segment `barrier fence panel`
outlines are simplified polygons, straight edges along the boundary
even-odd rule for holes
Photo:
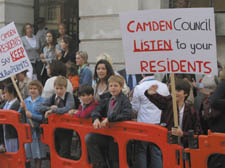
[[[200,135],[198,138],[198,147],[195,149],[188,148],[184,149],[186,156],[188,156],[185,162],[186,168],[206,168],[209,166],[207,165],[208,159],[209,157],[214,154],[225,154],[225,134],[221,133],[211,133],[209,130],[208,135]],[[191,165],[189,163],[190,161]]]
[[[28,124],[21,123],[20,117],[20,113],[15,111],[9,110],[0,110],[0,124],[8,124],[12,126],[16,129],[18,136],[19,143],[19,147],[18,151],[14,153],[10,152],[0,153],[0,167],[3,168],[25,168],[26,157],[24,148],[24,144],[32,142],[31,132],[30,127]]]
[[[80,167],[89,168],[93,167],[89,164],[88,164],[86,144],[85,143],[85,136],[89,133],[97,133],[106,135],[114,137],[114,141],[118,143],[119,151],[119,160],[120,168],[128,168],[127,159],[127,155],[126,151],[127,143],[131,140],[139,140],[144,141],[151,142],[158,146],[162,152],[163,162],[163,168],[182,168],[183,164],[182,155],[183,149],[181,146],[174,144],[168,144],[168,132],[166,128],[156,125],[141,123],[134,122],[130,121],[122,122],[110,123],[109,128],[95,130],[92,126],[91,120],[80,119],[66,115],[51,115],[48,120],[48,124],[42,124],[41,126],[43,129],[42,142],[48,144],[50,148],[51,167],[70,168],[82,168]],[[82,152],[80,160],[76,161],[60,157],[57,153],[55,149],[54,132],[56,128],[72,129],[80,135]]]
[[[63,168],[78,168],[82,167],[87,168],[91,168],[93,165],[88,164],[86,144],[85,143],[85,136],[90,133],[97,133],[112,136],[118,144],[119,150],[119,162],[120,168],[128,168],[127,157],[127,143],[131,140],[139,140],[153,143],[159,147],[162,153],[163,161],[163,168],[183,168],[183,159],[185,159],[185,168],[196,168],[207,167],[207,162],[210,155],[217,154],[225,154],[225,134],[219,133],[210,133],[207,135],[201,135],[195,139],[198,143],[197,147],[184,149],[180,146],[176,144],[168,144],[168,132],[166,128],[156,125],[134,122],[130,121],[122,122],[110,123],[109,128],[95,130],[93,129],[91,120],[81,119],[64,115],[51,115],[48,120],[48,124],[42,124],[41,127],[43,128],[42,141],[50,146],[51,167],[56,168],[58,167]],[[20,119],[20,115],[18,112],[10,110],[0,110],[0,124],[9,124],[16,128],[19,141],[19,147],[18,151],[14,153],[8,152],[4,153],[0,153],[0,166],[3,168],[25,168],[26,157],[24,148],[24,144],[32,141],[30,129],[29,125],[21,123]],[[80,160],[72,160],[60,157],[55,150],[54,133],[56,128],[72,129],[78,133],[81,141],[81,148],[82,150]]]

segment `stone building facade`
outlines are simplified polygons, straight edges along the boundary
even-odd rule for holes
[[[167,8],[171,7],[171,0],[97,0],[26,0],[0,0],[0,27],[14,20],[19,31],[22,29],[23,24],[27,22],[34,23],[37,16],[44,17],[46,18],[47,26],[51,29],[57,29],[57,23],[66,21],[69,24],[68,29],[70,33],[72,33],[77,42],[79,49],[87,51],[89,54],[89,61],[92,68],[96,61],[96,57],[101,53],[105,52],[111,55],[116,70],[120,69],[124,67],[124,62],[122,42],[119,18],[119,13],[121,12],[141,10],[156,9]],[[216,15],[217,48],[218,59],[225,65],[225,0],[190,0],[190,7],[209,7],[215,5]]]

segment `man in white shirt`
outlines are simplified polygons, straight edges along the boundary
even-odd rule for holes
[[[154,75],[152,74],[145,74],[139,84],[135,87],[133,95],[132,102],[131,100],[132,107],[137,113],[137,122],[141,122],[155,124],[159,124],[160,122],[161,114],[161,110],[157,108],[154,104],[150,102],[146,96],[144,94],[147,89],[153,85],[158,85],[158,89],[157,92],[162,95],[164,96],[168,96],[170,94],[167,85],[155,79]],[[154,144],[142,141],[137,142],[137,154],[136,167],[141,168],[147,168],[147,160],[148,162],[147,155],[147,151],[148,147],[150,149],[151,161],[151,167],[156,168],[162,168],[162,155],[160,149],[156,146]]]

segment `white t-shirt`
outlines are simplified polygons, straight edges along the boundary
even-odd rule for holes
[[[54,86],[54,82],[57,77],[58,76],[53,76],[55,77],[52,77],[47,80],[43,89],[42,96],[43,98],[47,98],[51,96],[55,93]],[[67,91],[71,93],[72,95],[73,93],[73,88],[71,83],[67,78]]]
[[[185,104],[184,104],[179,112],[179,126],[182,130],[182,127],[183,117]]]
[[[170,94],[168,89],[167,85],[157,80],[156,80],[154,76],[148,76],[141,80],[139,85],[136,86],[134,90],[132,101],[131,100],[132,108],[138,113],[137,120],[139,122],[149,123],[154,124],[159,124],[160,122],[161,114],[161,110],[151,102],[149,100],[144,94],[147,89],[153,85],[158,85],[158,87],[157,91],[160,95],[167,96]]]
[[[37,43],[35,36],[33,34],[32,38],[31,38],[27,36],[26,37],[27,40],[31,47],[34,48],[36,47],[36,43]]]

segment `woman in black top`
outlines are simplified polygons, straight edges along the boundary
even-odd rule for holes
[[[61,45],[61,49],[63,50],[62,53],[62,57],[59,57],[58,60],[63,61],[61,62],[66,63],[70,61],[70,62],[74,62],[76,63],[75,57],[75,53],[72,49],[71,47],[72,39],[70,36],[66,35],[62,38]]]

